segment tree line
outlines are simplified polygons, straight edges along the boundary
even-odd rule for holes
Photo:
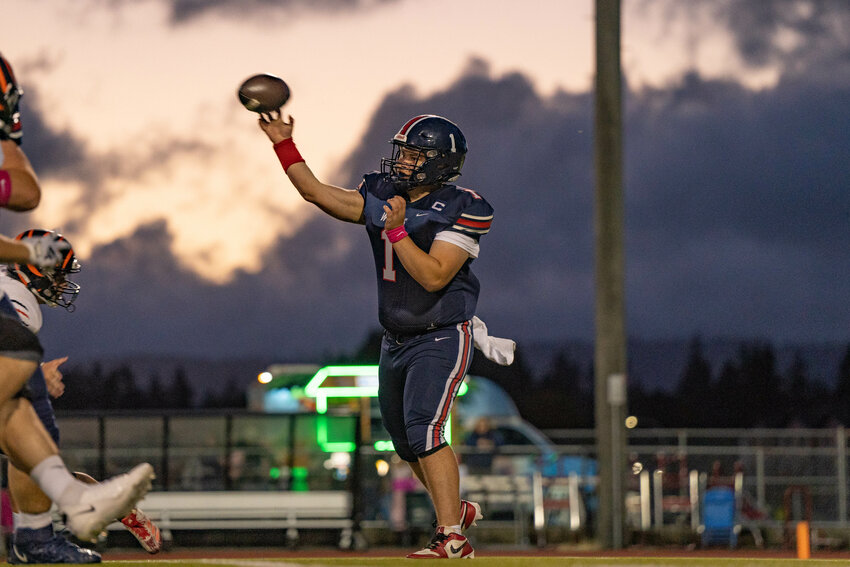
[[[53,407],[58,410],[145,410],[207,408],[244,408],[246,404],[246,393],[231,382],[220,391],[206,391],[200,400],[196,400],[195,392],[183,367],[177,367],[168,380],[156,374],[150,376],[147,385],[140,385],[132,368],[125,364],[110,370],[105,370],[102,364],[96,362],[89,365],[75,365],[63,370],[65,387],[64,395],[53,400]]]
[[[650,391],[639,383],[630,382],[628,389],[628,413],[637,417],[642,427],[702,427],[735,428],[803,426],[816,428],[850,424],[850,344],[846,348],[830,385],[809,378],[806,362],[798,351],[787,368],[779,368],[775,346],[764,341],[741,341],[735,354],[714,370],[706,357],[701,339],[696,337],[689,341],[687,360],[680,373],[675,387],[667,391],[658,390]],[[520,349],[515,364],[509,367],[500,367],[479,356],[474,360],[470,373],[489,377],[505,389],[515,402],[522,416],[540,428],[591,428],[594,424],[594,375],[592,361],[580,361],[565,352],[556,352],[547,372],[537,378],[527,371]]]
[[[850,343],[846,348],[831,382],[826,384],[810,379],[804,357],[798,352],[787,367],[780,368],[774,346],[765,341],[740,341],[735,354],[716,368],[706,359],[701,338],[694,336],[687,345],[687,359],[674,387],[669,390],[649,390],[639,383],[629,382],[628,410],[643,427],[786,427],[790,426],[825,427],[841,424],[850,426]],[[579,360],[566,349],[554,352],[547,370],[537,376],[530,370],[521,347],[517,348],[515,363],[506,367],[490,362],[482,356],[475,356],[469,374],[484,376],[499,384],[514,401],[523,417],[541,429],[562,428],[590,428],[594,426],[593,360]],[[146,386],[140,386],[132,369],[127,364],[107,371],[98,362],[88,366],[71,367],[65,372],[66,394],[53,401],[57,410],[185,409],[198,408],[246,408],[246,391],[233,381],[216,390],[204,391],[198,400],[184,369],[178,367],[167,380],[155,375],[148,378]],[[328,364],[376,364],[380,354],[381,332],[371,333],[356,352],[329,360]]]

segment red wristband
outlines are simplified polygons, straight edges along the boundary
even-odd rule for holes
[[[5,207],[10,201],[12,190],[12,181],[9,172],[5,170],[0,170],[0,207]]]
[[[391,243],[396,243],[408,236],[404,226],[402,225],[392,229],[388,229],[385,231],[388,239]]]
[[[277,143],[273,146],[280,162],[285,172],[287,171],[289,167],[296,163],[305,162],[304,158],[300,154],[291,136]]]

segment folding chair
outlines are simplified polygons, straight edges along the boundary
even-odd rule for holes
[[[738,514],[738,504],[736,492],[733,487],[723,486],[706,489],[703,499],[702,508],[701,543],[703,547],[714,545],[728,545],[731,549],[737,546],[738,536],[741,530]]]

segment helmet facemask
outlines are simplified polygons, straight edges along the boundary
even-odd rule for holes
[[[58,269],[48,272],[33,266],[19,266],[16,271],[29,290],[46,304],[53,307],[62,307],[73,313],[75,309],[74,302],[80,291],[80,285],[67,279],[68,274],[80,272],[80,265],[74,258],[70,269]],[[25,277],[29,281],[24,281]]]
[[[439,153],[438,150],[422,148],[393,141],[393,151],[391,157],[382,159],[382,173],[387,174],[391,182],[399,189],[409,190],[417,186],[435,184],[435,179],[429,173],[433,168],[430,164]],[[407,154],[403,159],[402,154]]]

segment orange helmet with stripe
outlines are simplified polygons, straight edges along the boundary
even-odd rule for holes
[[[78,284],[67,279],[68,275],[79,272],[80,265],[75,256],[73,249],[69,248],[64,254],[61,261],[55,269],[47,270],[31,264],[15,264],[11,266],[10,275],[16,277],[38,298],[48,305],[64,307],[71,313],[75,308],[73,304],[81,288]],[[67,240],[60,234],[51,231],[40,229],[30,229],[18,235],[15,240],[25,241],[29,239],[51,236],[59,240]]]

